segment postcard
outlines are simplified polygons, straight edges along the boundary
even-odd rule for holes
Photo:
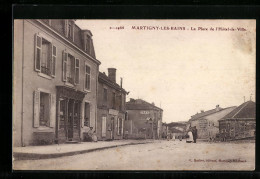
[[[164,20],[142,19],[122,20],[58,19],[14,19],[13,37],[13,170],[125,170],[134,171],[138,170],[203,171],[255,171],[255,145],[256,123],[255,85],[256,81],[256,19],[200,19]]]

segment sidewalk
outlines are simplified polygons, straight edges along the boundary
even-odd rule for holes
[[[37,146],[17,147],[13,147],[13,156],[14,160],[29,160],[42,159],[55,158],[59,157],[75,155],[101,150],[118,147],[119,146],[133,145],[150,143],[154,141],[152,140],[117,140],[113,141],[108,141],[88,142],[84,142],[73,144],[58,144],[42,146]]]

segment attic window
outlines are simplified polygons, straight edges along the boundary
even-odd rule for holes
[[[65,20],[65,33],[66,37],[72,40],[73,42],[74,40],[74,22],[71,20]]]
[[[85,51],[88,53],[90,53],[91,43],[91,38],[88,34],[86,37],[85,46]]]

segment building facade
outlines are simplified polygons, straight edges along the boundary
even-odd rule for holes
[[[147,102],[141,99],[136,99],[136,100],[131,98],[129,102],[126,103],[127,117],[127,119],[125,123],[125,131],[128,131],[129,137],[130,138],[137,138],[156,139],[160,139],[162,136],[162,121],[163,111],[161,108],[157,107],[153,104]]]
[[[123,139],[124,129],[124,124],[126,111],[125,107],[126,95],[128,94],[122,87],[122,78],[120,87],[116,82],[116,68],[108,68],[108,76],[104,73],[99,72],[98,83],[98,107],[97,130],[97,134],[98,140],[110,140]]]
[[[201,113],[198,113],[192,116],[187,125],[187,128],[196,126],[197,130],[198,139],[203,139],[207,140],[211,138],[211,139],[216,138],[216,134],[218,133],[219,129],[219,124],[218,120],[219,120],[236,108],[235,106],[226,108],[220,108],[218,104],[215,109],[210,110],[206,111],[201,111]]]
[[[78,141],[82,139],[83,133],[88,131],[90,126],[96,128],[97,106],[96,100],[97,96],[97,82],[100,62],[96,59],[91,32],[88,30],[82,30],[75,24],[75,20],[56,20],[14,20],[14,28],[13,85],[13,142],[14,146],[20,146],[46,144],[53,143],[62,143],[68,141]]]
[[[247,101],[236,108],[220,120],[219,121],[219,130],[220,138],[223,140],[230,140],[249,139],[255,139],[256,123],[256,107],[255,102],[251,101]]]

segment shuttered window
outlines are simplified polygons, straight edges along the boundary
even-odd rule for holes
[[[56,59],[57,55],[56,46],[52,45],[52,55],[51,70],[51,74],[54,78],[56,74],[55,70],[56,68]]]
[[[79,59],[75,59],[75,57],[65,51],[63,51],[63,56],[62,73],[62,80],[65,82],[67,82],[74,85],[74,84],[79,83]]]
[[[47,93],[39,91],[40,90],[35,90],[34,93],[34,106],[33,127],[37,127],[36,128],[41,126],[50,127],[55,127],[56,111],[56,98],[54,94]]]
[[[55,77],[56,62],[57,54],[57,50],[55,46],[49,41],[51,40],[47,40],[46,37],[41,37],[44,35],[35,34],[35,50],[34,67],[35,71],[45,74],[50,76]]]
[[[63,81],[67,81],[67,75],[66,77],[67,69],[67,63],[68,53],[65,51],[63,51],[63,63],[62,68],[63,66],[62,71],[62,77]]]
[[[85,88],[86,90],[90,90],[90,67],[89,66],[85,64]]]
[[[78,84],[79,84],[79,80],[80,70],[80,60],[79,59],[75,59],[75,83]]]

